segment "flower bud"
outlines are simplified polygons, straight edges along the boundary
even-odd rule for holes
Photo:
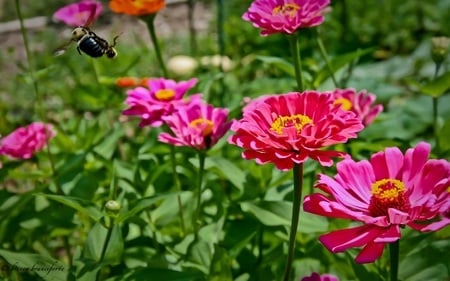
[[[431,53],[432,58],[435,63],[441,63],[444,61],[448,54],[450,42],[450,38],[442,36],[443,37],[433,37],[431,40],[432,44]]]
[[[105,207],[106,214],[109,216],[115,217],[119,212],[121,207],[120,203],[114,200],[108,200],[110,201],[106,202]]]

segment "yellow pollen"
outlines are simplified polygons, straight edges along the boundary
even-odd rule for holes
[[[395,200],[400,196],[402,196],[405,189],[404,183],[402,181],[394,179],[382,179],[372,184],[372,194],[379,199],[390,201],[394,201]]]
[[[295,114],[297,115],[287,116],[281,116],[274,120],[271,127],[271,130],[274,131],[280,135],[284,134],[283,133],[283,129],[287,127],[294,127],[297,129],[297,133],[299,133],[306,124],[311,124],[312,120],[307,116],[300,114]]]
[[[170,89],[161,89],[156,92],[155,95],[158,100],[168,101],[172,100],[175,95],[175,94],[174,90]]]
[[[203,136],[207,136],[212,134],[214,126],[214,123],[210,120],[202,118],[198,118],[190,122],[190,126],[193,127],[195,127],[201,129],[202,131]]]
[[[339,98],[334,101],[335,106],[336,105],[341,105],[341,107],[342,109],[347,111],[351,110],[352,106],[353,106],[352,102],[348,99],[344,98]]]
[[[300,6],[294,3],[289,3],[287,4],[279,5],[275,7],[272,11],[272,15],[274,16],[278,14],[282,15],[283,16],[287,15],[291,18],[293,18],[300,8]]]

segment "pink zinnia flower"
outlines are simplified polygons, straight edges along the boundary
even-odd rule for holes
[[[302,28],[313,27],[321,24],[324,20],[323,14],[326,12],[326,8],[330,2],[329,0],[255,0],[252,3],[247,12],[243,14],[243,19],[247,21],[252,22],[254,26],[262,29],[261,34],[263,36],[275,33],[284,33],[291,34]]]
[[[289,170],[297,163],[301,163],[310,158],[320,162],[323,166],[331,166],[333,162],[331,157],[344,156],[344,152],[322,150],[324,147],[340,143],[345,143],[347,139],[356,137],[357,133],[363,129],[362,123],[353,112],[343,110],[340,106],[333,104],[334,99],[330,93],[321,93],[314,91],[307,91],[302,93],[294,92],[285,94],[261,97],[249,103],[243,110],[243,117],[232,125],[231,129],[236,133],[229,138],[229,142],[245,149],[241,155],[246,159],[256,159],[257,164],[263,164],[271,162],[280,170]]]
[[[353,247],[364,247],[355,260],[359,263],[366,263],[375,261],[382,255],[385,244],[397,241],[401,236],[400,227],[407,225],[419,231],[429,231],[429,221],[439,215],[443,208],[449,206],[450,194],[450,163],[445,160],[428,159],[430,148],[429,144],[421,142],[414,148],[408,149],[404,156],[396,146],[374,154],[369,161],[365,160],[356,162],[351,159],[347,159],[337,164],[337,175],[333,178],[323,174],[319,175],[317,187],[333,197],[328,197],[320,193],[315,193],[305,198],[303,207],[305,211],[327,217],[351,219],[364,223],[363,225],[347,229],[334,231],[319,237],[320,242],[332,253],[341,252]],[[450,221],[446,221],[447,226]]]
[[[303,281],[339,281],[339,280],[336,276],[329,274],[325,274],[319,275],[318,273],[314,272],[311,275],[311,276],[304,277],[300,280]]]
[[[199,150],[209,149],[218,142],[219,139],[223,137],[230,127],[232,122],[227,122],[228,110],[224,108],[215,108],[211,105],[200,102],[194,102],[190,104],[179,109],[179,110],[168,116],[163,116],[162,118],[172,131],[174,136],[168,133],[161,133],[158,138],[159,141],[175,145],[176,146],[189,146]]]
[[[383,110],[383,106],[380,104],[376,105],[374,104],[376,97],[374,94],[369,93],[365,90],[363,90],[358,93],[354,89],[348,88],[350,89],[336,89],[332,92],[335,98],[335,103],[340,104],[343,109],[352,111],[357,114],[365,126],[366,126],[373,122],[376,116]]]
[[[61,21],[70,26],[76,27],[79,26],[87,26],[98,18],[102,12],[103,8],[102,3],[92,0],[83,0],[83,1],[67,5],[59,9],[55,12],[53,16],[57,19]]]
[[[188,100],[183,100],[184,94],[198,82],[196,78],[186,81],[176,82],[172,80],[161,78],[148,80],[149,89],[143,87],[139,87],[127,91],[128,96],[125,102],[131,107],[123,111],[123,115],[138,115],[143,119],[138,126],[143,127],[149,125],[155,127],[161,126],[163,123],[162,117],[170,114],[179,107],[184,106],[191,102],[201,99],[201,94],[191,95]]]
[[[38,122],[36,122],[24,127],[19,128],[0,140],[0,154],[8,156],[14,158],[24,159],[28,159],[32,157],[34,153],[42,149],[47,145],[48,141],[56,135],[56,134],[51,125]]]

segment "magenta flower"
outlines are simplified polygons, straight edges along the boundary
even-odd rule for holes
[[[369,93],[365,90],[363,90],[358,93],[356,93],[355,89],[336,89],[332,92],[335,98],[335,103],[340,104],[344,110],[349,110],[357,114],[365,126],[366,126],[373,122],[376,116],[383,110],[383,106],[381,104],[375,105],[374,104],[376,97],[374,94]]]
[[[53,129],[52,125],[36,122],[24,127],[19,128],[0,140],[0,155],[5,155],[13,158],[24,159],[28,159],[32,157],[34,153],[42,149],[47,145],[48,141],[56,135],[55,131]]]
[[[329,274],[325,274],[319,275],[318,273],[314,272],[311,275],[311,276],[304,277],[300,280],[303,281],[339,281],[339,280],[336,276]]]
[[[228,110],[223,108],[215,108],[211,105],[200,102],[194,102],[186,106],[182,107],[171,115],[161,117],[162,118],[174,135],[167,133],[161,133],[158,138],[159,141],[177,146],[189,146],[199,150],[209,149],[218,142],[219,139],[223,137],[230,127],[232,122],[227,122]]]
[[[180,107],[187,105],[187,104],[201,99],[201,94],[192,95],[186,100],[182,100],[185,93],[197,83],[196,77],[188,81],[176,82],[175,81],[162,78],[152,79],[148,80],[149,89],[142,87],[138,87],[134,89],[127,91],[128,96],[125,103],[131,107],[123,111],[123,115],[137,115],[141,117],[140,127],[149,126],[157,127],[162,125],[163,123],[162,117],[172,114],[173,111]]]
[[[333,104],[334,99],[330,93],[321,93],[314,91],[307,91],[302,93],[294,92],[278,95],[260,97],[246,105],[243,110],[243,117],[232,125],[231,130],[236,133],[229,138],[229,143],[234,144],[244,149],[242,157],[246,159],[256,159],[257,164],[274,163],[279,170],[289,170],[296,164],[302,163],[309,158],[316,160],[325,166],[331,166],[333,162],[331,157],[344,156],[343,152],[323,150],[328,146],[340,143],[344,143],[350,138],[356,137],[357,133],[363,129],[362,123],[353,112],[343,110],[340,106]]]
[[[337,175],[333,178],[323,174],[319,175],[317,187],[332,197],[328,197],[321,193],[317,193],[310,195],[305,198],[303,207],[305,211],[326,217],[352,219],[363,223],[363,225],[347,229],[339,230],[320,236],[319,241],[332,253],[341,252],[353,247],[364,247],[356,258],[357,263],[367,263],[375,261],[382,255],[385,244],[397,241],[401,236],[400,227],[407,225],[419,231],[431,231],[429,221],[440,215],[441,211],[449,207],[450,193],[450,163],[445,160],[427,159],[430,152],[430,145],[421,141],[415,148],[408,149],[404,156],[398,148],[388,148],[383,152],[379,152],[373,155],[369,161],[365,160],[356,162],[351,159],[347,159],[337,164]],[[440,228],[449,224],[450,220],[441,223]]]
[[[97,19],[100,15],[102,13],[103,7],[101,3],[93,0],[82,0],[82,1],[70,4],[63,7],[59,9],[55,12],[53,16],[57,19],[61,21],[70,26],[76,27],[79,26],[86,26]]]
[[[320,25],[324,20],[324,14],[330,2],[329,0],[254,0],[248,10],[243,16],[242,18],[247,21],[252,22],[255,27],[262,29],[261,34],[263,36],[275,33],[284,33],[291,34],[302,28],[306,28]]]

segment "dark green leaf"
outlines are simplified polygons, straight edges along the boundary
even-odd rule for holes
[[[39,193],[41,194],[36,194],[42,196],[43,196],[49,199],[59,202],[76,210],[90,217],[95,221],[99,221],[99,220],[103,215],[100,209],[94,204],[92,202],[73,197],[68,196],[54,195],[45,194]]]

